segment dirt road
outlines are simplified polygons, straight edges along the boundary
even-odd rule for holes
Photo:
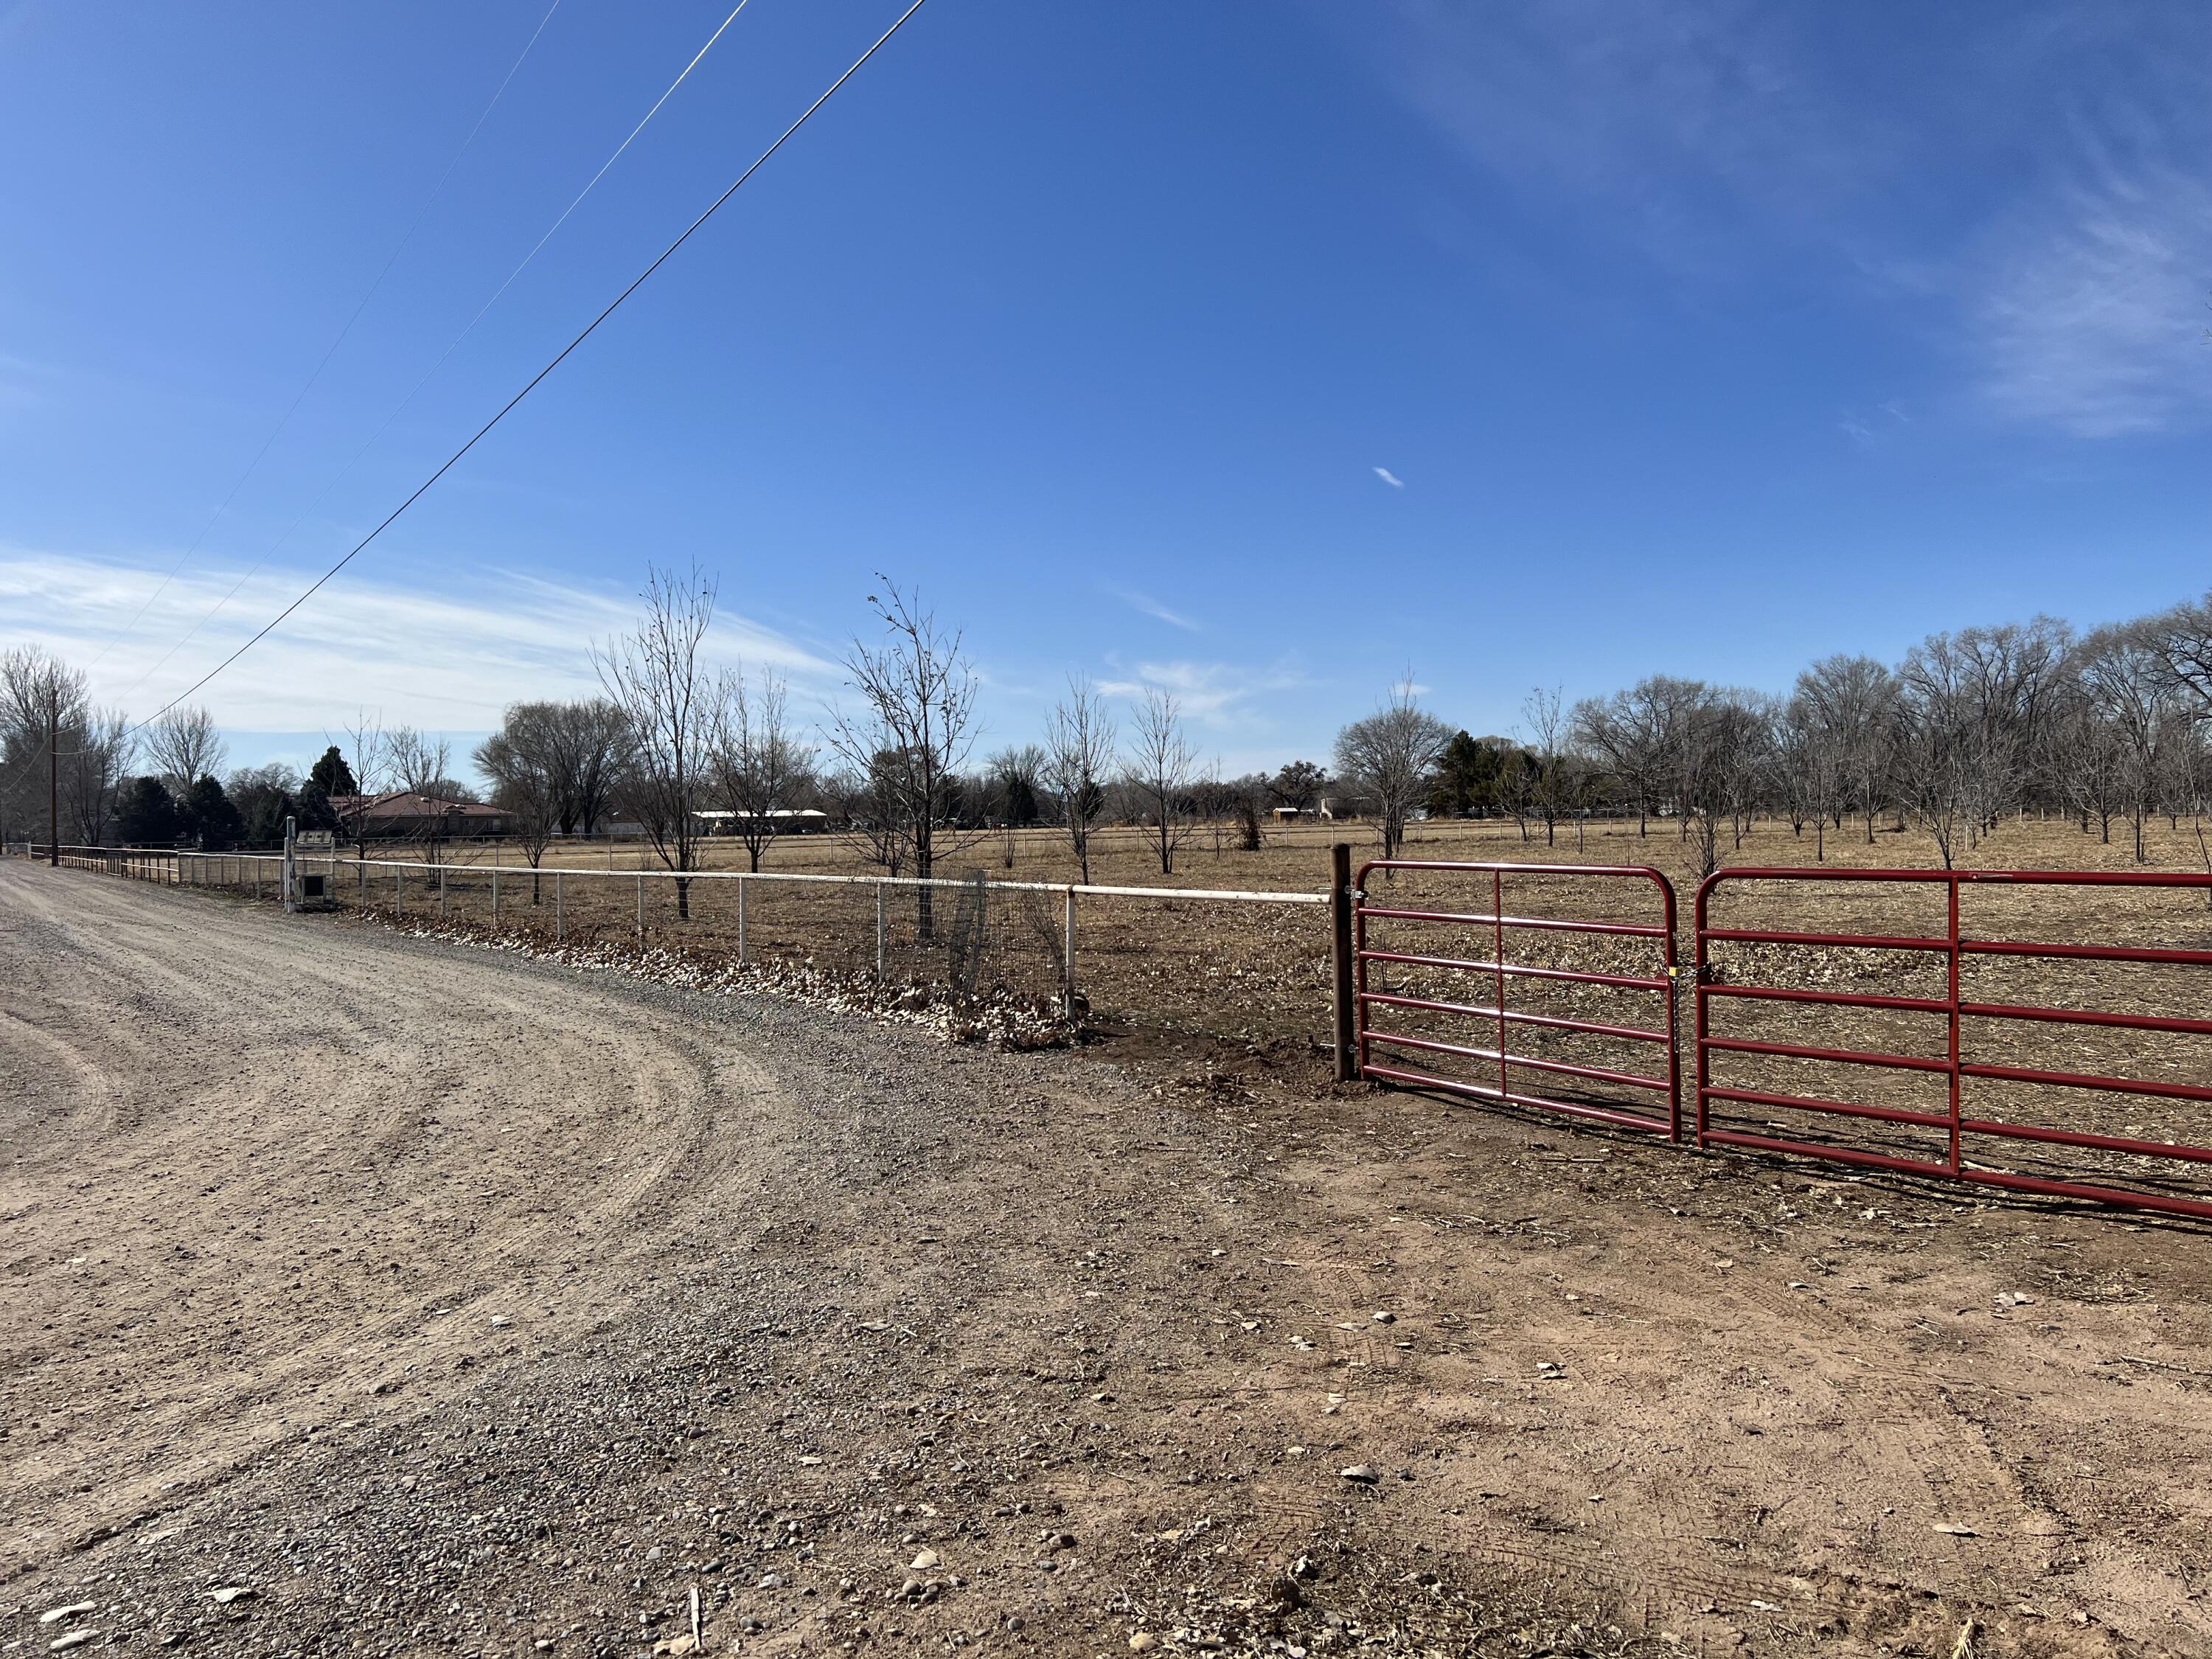
[[[173,1644],[214,1653],[684,1651],[696,1596],[704,1650],[1465,1652],[1698,1650],[2027,1653],[2205,1650],[2212,1516],[2205,1233],[1731,1159],[1698,1159],[1402,1096],[1327,1091],[1302,1060],[1239,1052],[1129,1071],[1085,1054],[993,1055],[759,998],[726,999],[13,862],[0,866],[0,1650]]]

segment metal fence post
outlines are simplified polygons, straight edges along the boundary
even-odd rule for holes
[[[499,868],[495,863],[491,871],[491,887],[492,920],[495,929],[498,927],[500,910],[499,878]]]
[[[636,878],[636,908],[637,911],[636,931],[638,939],[641,945],[644,931],[646,910],[646,877],[641,870]]]
[[[747,915],[747,891],[745,877],[741,872],[737,878],[737,959],[738,967],[742,969],[747,965],[747,945],[746,933]]]
[[[564,915],[562,872],[556,869],[555,879],[556,893],[556,943],[564,936]]]
[[[1335,1077],[1338,1081],[1357,1081],[1359,1073],[1356,1041],[1351,849],[1350,843],[1339,842],[1332,844],[1329,905],[1332,934],[1333,1036],[1335,1050]]]
[[[886,917],[884,886],[880,878],[876,884],[876,976],[879,984],[886,980]]]
[[[1072,1022],[1076,1018],[1076,890],[1071,884],[1066,890],[1064,900],[1063,1002],[1064,1017]]]
[[[439,911],[441,922],[447,920],[448,914],[448,904],[446,866],[441,863],[439,867],[438,884]]]
[[[404,888],[403,884],[404,870],[395,863],[394,871],[395,891],[395,915],[404,917]]]

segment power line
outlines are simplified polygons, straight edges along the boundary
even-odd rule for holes
[[[623,140],[398,404],[255,562],[250,566],[200,618],[123,692],[125,697],[154,676],[228,605],[361,461],[465,341],[687,78],[750,1],[740,1]]]
[[[135,733],[200,690],[265,637],[369,545],[444,476],[611,316],[701,228],[919,10],[926,0],[914,0],[892,24],[609,304],[398,506],[261,629],[182,693],[130,730]]]

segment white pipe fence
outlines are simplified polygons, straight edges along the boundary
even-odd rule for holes
[[[374,908],[371,890],[391,872],[391,908],[395,917],[407,917],[410,881],[441,921],[451,917],[448,881],[489,884],[490,922],[499,931],[517,908],[511,894],[516,877],[528,881],[533,900],[550,885],[555,942],[564,942],[574,929],[570,884],[623,882],[635,883],[635,934],[641,942],[658,926],[649,920],[648,892],[658,887],[664,915],[672,890],[678,927],[689,922],[695,901],[733,888],[736,960],[750,966],[758,908],[748,901],[754,889],[873,889],[874,972],[878,982],[890,979],[890,895],[896,890],[1043,896],[1059,898],[1056,992],[1071,1012],[1078,1000],[1077,914],[1078,902],[1157,901],[1233,907],[1325,907],[1326,892],[993,880],[974,875],[919,877],[784,872],[632,870],[369,858],[302,852],[294,859],[302,887],[319,875],[325,900],[336,902],[342,880],[358,908]],[[283,854],[62,847],[58,861],[64,866],[164,884],[233,890],[283,901]],[[16,844],[7,850],[42,861],[48,856],[45,844]],[[591,906],[604,926],[604,902]]]

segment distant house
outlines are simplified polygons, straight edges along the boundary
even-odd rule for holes
[[[1277,823],[1317,822],[1333,822],[1340,818],[1358,817],[1361,815],[1362,804],[1357,798],[1330,797],[1322,799],[1316,806],[1311,808],[1279,805],[1273,808],[1273,815]]]
[[[694,810],[693,817],[703,822],[708,834],[736,834],[764,821],[774,834],[800,834],[817,832],[829,827],[829,814],[816,809],[774,809],[759,816],[722,809]]]
[[[345,837],[373,839],[453,839],[501,836],[507,832],[507,815],[500,809],[482,804],[447,800],[410,791],[394,791],[377,795],[343,795],[330,797]]]

